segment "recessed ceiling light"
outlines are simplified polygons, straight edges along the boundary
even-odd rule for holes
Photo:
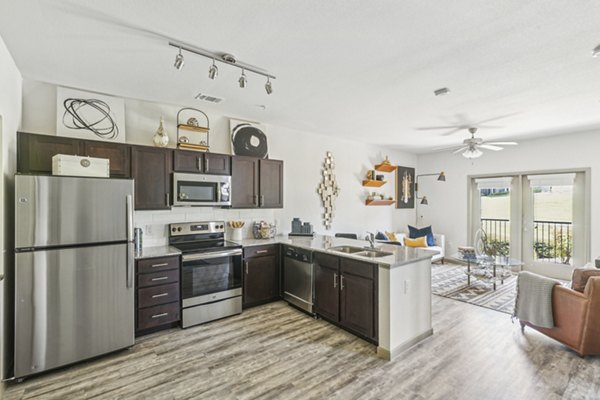
[[[594,48],[592,52],[592,57],[600,57],[600,44]]]
[[[450,93],[450,90],[448,88],[444,87],[445,88],[441,88],[434,91],[435,96],[441,96],[446,95]]]

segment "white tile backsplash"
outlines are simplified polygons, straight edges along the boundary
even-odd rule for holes
[[[191,222],[222,220],[226,222],[232,220],[240,220],[245,222],[242,232],[243,238],[250,238],[253,236],[252,231],[252,226],[254,222],[263,220],[272,223],[277,223],[274,210],[265,209],[232,210],[219,208],[203,207],[194,208],[190,207],[178,207],[171,210],[141,211],[134,212],[134,225],[143,229],[143,247],[162,246],[168,244],[168,224],[172,223]],[[228,228],[226,231],[226,237],[230,238],[230,232]]]

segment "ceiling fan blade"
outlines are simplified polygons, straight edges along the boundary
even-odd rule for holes
[[[466,146],[464,147],[462,147],[454,151],[452,154],[456,154],[466,150],[470,147]]]
[[[504,149],[501,147],[489,144],[482,144],[478,146],[480,147],[479,148],[495,151],[499,151]]]
[[[481,124],[475,126],[479,129],[485,129],[483,130],[492,129],[501,129],[505,128],[504,126],[494,125],[489,125]]]
[[[479,121],[478,122],[473,125],[475,126],[480,126],[486,124],[486,123],[502,119],[507,118],[514,115],[518,114],[516,111],[515,113],[511,113],[498,116],[483,120]]]
[[[458,126],[453,129],[449,131],[442,134],[441,136],[449,136],[465,129],[467,129],[466,128],[462,126],[458,127]]]
[[[456,125],[452,125],[450,126],[438,126],[426,127],[422,127],[414,128],[417,130],[434,130],[451,129],[455,129],[459,127]]]
[[[486,142],[486,144],[492,145],[505,146],[509,146],[518,145],[518,143],[516,142]]]

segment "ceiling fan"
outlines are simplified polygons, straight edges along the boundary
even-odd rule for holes
[[[476,128],[495,129],[504,128],[503,126],[493,125],[488,125],[489,122],[496,121],[516,115],[516,113],[507,114],[501,115],[486,119],[477,121],[473,121],[464,114],[459,114],[455,115],[457,123],[453,125],[443,126],[435,126],[419,127],[415,129],[420,131],[441,130],[448,130],[442,134],[442,136],[450,136],[462,130],[472,128]]]
[[[479,157],[483,155],[482,149],[496,151],[504,150],[502,146],[513,146],[519,144],[515,142],[484,142],[482,138],[476,138],[475,135],[478,129],[474,127],[469,127],[468,130],[471,134],[471,138],[465,139],[462,146],[453,152],[453,154],[461,153],[466,158],[470,159],[474,159]]]

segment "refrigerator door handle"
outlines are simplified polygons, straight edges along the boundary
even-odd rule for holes
[[[127,243],[127,247],[126,274],[126,287],[128,288],[132,288],[133,286],[133,279],[134,271],[133,273],[134,259],[134,251],[133,244],[130,242]]]
[[[132,200],[132,196],[127,194],[126,199],[126,221],[127,227],[126,225],[127,233],[127,240],[128,242],[132,242],[134,240],[133,235],[133,215]]]

